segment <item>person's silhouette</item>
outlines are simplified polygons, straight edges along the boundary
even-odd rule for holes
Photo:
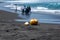
[[[29,15],[29,13],[31,10],[30,6],[28,6],[25,11],[25,14],[28,15]]]
[[[25,12],[26,6],[25,5],[20,9],[22,10],[22,14],[26,13]]]

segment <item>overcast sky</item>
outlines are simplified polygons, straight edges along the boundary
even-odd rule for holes
[[[60,0],[0,0],[1,1],[25,1],[36,2],[60,2]]]

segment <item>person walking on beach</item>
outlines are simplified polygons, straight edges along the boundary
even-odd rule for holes
[[[22,12],[22,15],[24,15],[26,7],[25,5],[21,8]]]
[[[31,8],[32,7],[28,6],[25,11],[25,14],[28,15],[31,10]]]
[[[31,12],[31,7],[29,6],[26,7],[25,5],[21,8],[22,11],[22,15],[26,14],[24,15],[29,15],[29,12]]]

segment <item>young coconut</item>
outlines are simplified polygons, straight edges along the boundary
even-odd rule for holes
[[[27,26],[29,25],[29,22],[25,22],[24,25]]]
[[[30,24],[33,25],[37,25],[38,24],[38,20],[34,18],[30,20]]]

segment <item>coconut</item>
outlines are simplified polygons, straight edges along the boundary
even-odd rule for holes
[[[31,19],[30,22],[31,25],[37,25],[38,24],[38,20],[36,19]]]
[[[28,26],[29,24],[29,22],[25,22],[24,25]]]

